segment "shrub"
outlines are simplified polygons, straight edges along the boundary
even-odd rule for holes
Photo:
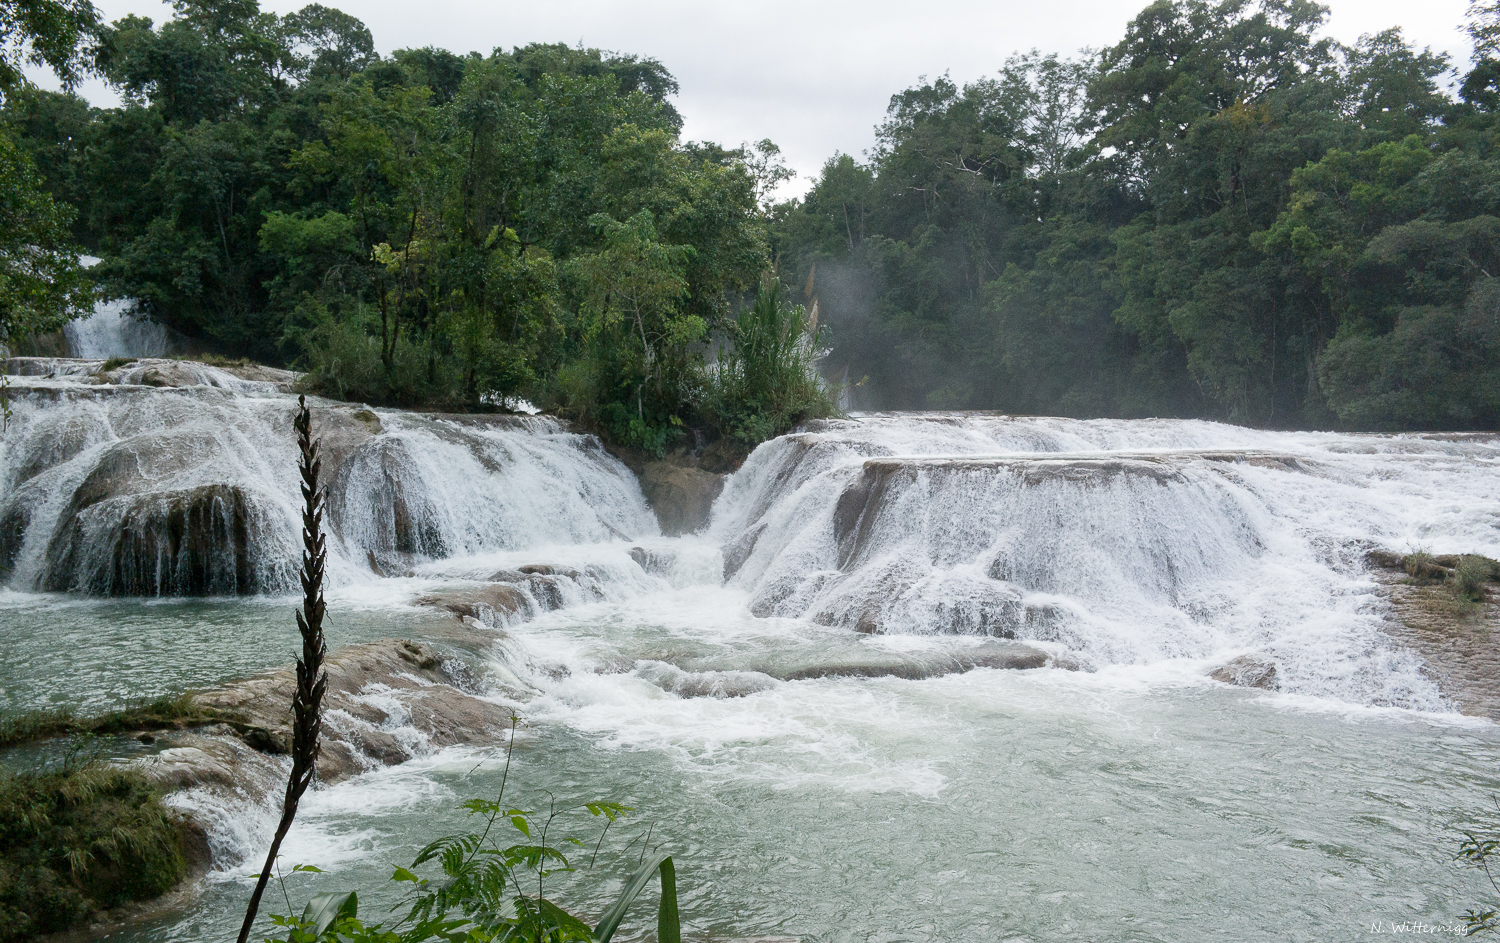
[[[1470,554],[1462,556],[1453,570],[1450,579],[1455,593],[1463,599],[1477,603],[1485,601],[1485,583],[1497,578],[1495,561],[1482,556]]]
[[[483,820],[482,831],[439,838],[420,851],[410,868],[396,867],[390,880],[410,886],[407,900],[393,909],[407,908],[407,916],[391,924],[365,924],[359,917],[357,892],[338,892],[315,895],[299,917],[276,915],[271,920],[288,933],[267,943],[423,943],[430,940],[462,940],[468,943],[609,943],[630,906],[655,874],[660,876],[662,892],[657,915],[658,943],[681,943],[674,865],[669,855],[643,852],[619,896],[593,928],[543,895],[545,877],[575,870],[562,850],[548,840],[556,819],[568,812],[584,811],[611,824],[630,809],[614,803],[589,803],[576,809],[552,810],[545,814],[506,808],[499,799],[467,801],[462,807]],[[519,843],[502,848],[497,836],[504,829],[519,837]],[[440,877],[431,879],[420,876],[417,869],[437,865]],[[585,849],[589,844],[569,836],[558,843]],[[318,871],[305,864],[292,870]]]
[[[822,333],[815,323],[807,321],[803,308],[786,302],[780,282],[772,278],[761,285],[753,304],[737,316],[729,343],[720,349],[719,358],[710,375],[707,410],[719,434],[750,448],[761,442],[784,433],[805,420],[835,415],[839,411],[815,370]]]

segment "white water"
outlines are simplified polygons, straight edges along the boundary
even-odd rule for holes
[[[1500,443],[1495,438],[1266,433],[1206,423],[885,416],[835,423],[763,446],[726,487],[706,536],[662,539],[624,469],[548,419],[499,428],[380,411],[383,432],[358,444],[333,478],[339,589],[331,601],[331,625],[382,618],[420,635],[411,599],[537,562],[582,573],[559,610],[513,625],[488,666],[526,717],[509,786],[519,804],[611,798],[636,806],[677,856],[689,928],[721,937],[787,932],[809,940],[1366,939],[1374,922],[1447,922],[1484,898],[1481,880],[1450,862],[1456,834],[1500,787],[1497,728],[1450,712],[1418,661],[1382,631],[1390,615],[1362,561],[1368,549],[1500,552]],[[182,467],[145,475],[152,494],[181,490],[184,481],[231,481],[257,497],[276,553],[293,525],[288,396],[215,389],[97,392],[60,380],[19,403],[24,436],[3,445],[5,508],[67,490],[132,440],[149,454],[178,434],[202,436]],[[293,881],[292,896],[356,885],[378,915],[386,875],[438,832],[463,827],[457,801],[498,789],[503,754],[453,749],[312,794],[286,849],[286,863],[315,863],[330,873]],[[84,634],[53,648],[44,627],[77,598],[31,594],[45,563],[28,534],[0,623],[26,629],[5,659],[11,705],[30,706],[75,661],[86,671],[88,704],[148,680],[187,687],[223,679],[210,653],[235,634],[174,602],[90,601],[90,625],[124,617],[150,651],[182,650],[182,667],[167,678],[146,660],[88,658]],[[187,908],[131,930],[122,939],[183,942],[228,935],[273,814],[187,793],[174,801],[214,814],[216,841],[232,858]],[[1009,634],[1095,670],[942,671]],[[1209,670],[1247,651],[1275,661],[1281,691],[1242,691],[1208,680]],[[277,607],[254,604],[214,611],[242,620],[248,651],[235,671],[287,660],[264,648]],[[866,459],[885,459],[886,484],[839,543],[839,499],[866,475]],[[585,877],[561,897],[597,911],[610,890]],[[855,668],[898,663],[909,677],[854,677]],[[383,556],[406,575],[376,578],[367,560]],[[726,586],[719,578],[726,556],[740,564]],[[883,634],[854,631],[866,616]]]
[[[292,591],[299,545],[294,445],[290,426],[295,399],[212,367],[194,364],[182,372],[193,385],[161,390],[132,384],[128,371],[114,385],[90,385],[83,376],[17,377],[12,381],[13,417],[0,446],[0,567],[8,564],[10,589],[141,595]],[[335,524],[328,569],[336,586],[369,577],[372,565],[405,569],[436,557],[650,535],[657,530],[633,477],[591,439],[571,433],[551,419],[431,417],[382,411],[365,415],[384,426],[374,435],[349,409],[326,411],[330,515]]]
[[[164,324],[135,317],[131,312],[134,303],[128,300],[100,301],[88,317],[68,322],[63,329],[72,358],[105,360],[111,358],[148,358],[163,357],[172,351],[173,343],[172,333]],[[80,260],[86,268],[96,265],[101,259],[91,256],[81,256]]]
[[[751,592],[754,611],[850,626],[868,615],[890,633],[987,632],[1061,643],[1094,666],[1160,664],[1175,659],[1219,659],[1253,651],[1275,660],[1283,690],[1364,703],[1439,709],[1443,704],[1415,658],[1388,645],[1380,628],[1388,616],[1362,560],[1366,549],[1500,554],[1500,436],[1371,436],[1262,432],[1202,422],[871,416],[763,445],[728,486],[716,509],[713,534],[734,553],[753,546],[730,584]],[[859,541],[838,545],[835,517],[840,496],[858,483],[872,457],[899,469],[860,523]]]
[[[89,317],[69,322],[62,328],[72,357],[88,359],[101,359],[131,357],[164,357],[172,350],[171,332],[162,324],[137,318],[130,313],[130,301],[99,301]]]

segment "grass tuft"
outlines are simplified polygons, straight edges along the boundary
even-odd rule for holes
[[[35,710],[0,719],[0,748],[57,737],[80,735],[104,735],[146,730],[175,729],[218,722],[234,722],[237,718],[222,711],[203,708],[187,695],[162,696],[149,702],[128,705],[121,709],[93,716],[80,716],[68,708]]]
[[[1494,561],[1482,555],[1463,555],[1452,569],[1449,581],[1455,595],[1471,603],[1481,603],[1485,601],[1485,584],[1500,577],[1500,566]]]

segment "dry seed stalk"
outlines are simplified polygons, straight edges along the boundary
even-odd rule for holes
[[[312,440],[310,414],[303,397],[299,396],[299,411],[294,422],[300,450],[301,488],[305,503],[303,511],[303,548],[301,581],[304,592],[302,611],[295,613],[303,644],[303,653],[296,666],[297,684],[293,702],[293,763],[286,790],[282,815],[247,910],[237,943],[247,941],[282,842],[292,824],[299,802],[314,777],[321,723],[320,711],[327,680],[321,669],[326,652],[322,628],[326,606],[322,595],[326,557],[325,539],[321,527],[325,499],[318,486],[321,463],[317,455],[318,443]]]

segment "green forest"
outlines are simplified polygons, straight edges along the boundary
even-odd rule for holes
[[[6,51],[0,136],[6,226],[0,321],[6,344],[21,351],[102,296],[128,299],[204,352],[302,369],[312,392],[377,404],[482,410],[529,400],[624,444],[654,452],[724,438],[746,447],[847,402],[854,409],[975,409],[1085,417],[1194,416],[1274,428],[1495,429],[1500,421],[1500,165],[1500,3],[1475,3],[1467,24],[1477,52],[1469,65],[1409,45],[1395,28],[1344,46],[1322,35],[1327,9],[1305,0],[1162,0],[1140,11],[1116,45],[1073,55],[1014,53],[990,77],[961,86],[943,75],[896,93],[864,159],[835,153],[801,199],[774,200],[786,172],[771,141],[733,147],[681,140],[673,75],[653,59],[554,43],[460,54],[427,47],[380,55],[370,31],[356,18],[318,3],[281,17],[248,0],[175,0],[173,19],[100,22],[82,0],[14,0],[6,11],[50,10],[74,42]],[[27,85],[15,63],[27,57],[68,77],[97,72],[123,96],[117,109]],[[84,272],[79,251],[104,259]]]

